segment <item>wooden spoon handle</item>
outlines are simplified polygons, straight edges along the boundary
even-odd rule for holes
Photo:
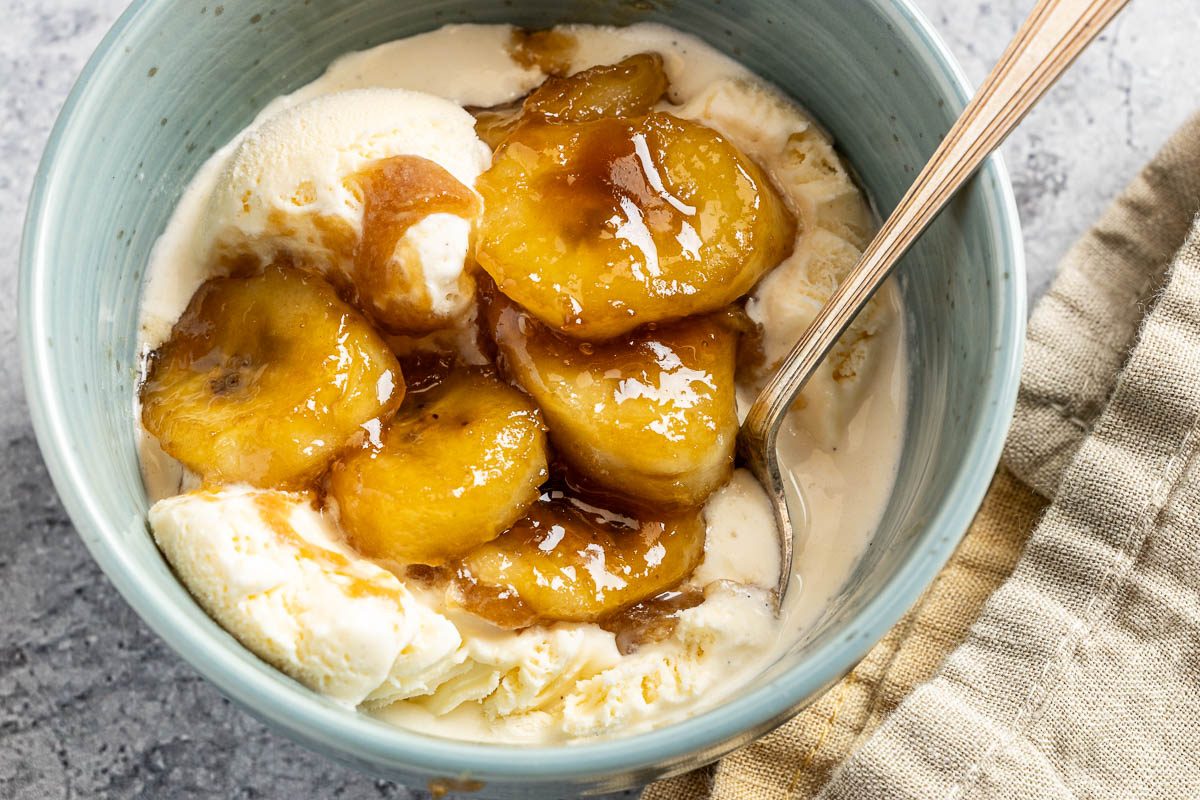
[[[1127,4],[1128,0],[1041,0],[1031,12],[1000,60],[845,280],[841,283],[752,405],[743,427],[743,436],[772,447],[785,414],[815,368],[906,252],[955,193],[1110,20]]]

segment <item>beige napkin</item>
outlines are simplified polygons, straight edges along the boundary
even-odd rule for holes
[[[1017,410],[1001,468],[969,532],[948,565],[909,613],[848,677],[784,726],[712,767],[647,787],[644,800],[713,800],[929,798],[1200,798],[1200,219],[1200,126],[1200,115],[1186,123],[1065,259],[1058,278],[1031,318]]]

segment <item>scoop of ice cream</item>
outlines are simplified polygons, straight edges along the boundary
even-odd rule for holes
[[[704,512],[707,523],[704,559],[689,580],[700,587],[719,581],[731,581],[749,586],[772,587],[778,582],[780,564],[778,543],[775,534],[775,521],[770,501],[758,480],[747,469],[737,469],[726,483],[708,498]]]
[[[513,740],[535,741],[606,732],[682,708],[728,677],[731,664],[752,663],[751,654],[770,644],[777,631],[766,589],[717,580],[709,583],[704,602],[681,613],[673,635],[630,656],[621,656],[612,633],[590,623],[537,626],[516,632],[501,630],[463,612],[440,609],[435,594],[411,589],[391,573],[343,545],[332,520],[314,507],[310,494],[234,487],[215,491],[199,490],[157,502],[148,515],[159,547],[190,592],[214,619],[260,657],[306,685],[341,702],[378,709],[405,700],[438,717],[470,705],[490,728]],[[731,536],[729,530],[711,534],[706,560],[714,567],[732,562],[733,554],[768,552],[775,539],[767,526],[759,524]],[[765,511],[765,497],[747,495],[742,487],[720,502],[746,505],[736,517],[752,522]],[[774,574],[743,577],[773,584]]]
[[[369,696],[404,697],[427,692],[430,681],[461,663],[459,634],[451,622],[417,601],[394,575],[350,552],[339,540],[330,520],[314,508],[310,495],[266,490],[226,489],[219,492],[197,491],[160,501],[150,509],[149,520],[160,549],[195,598],[213,618],[257,655],[302,683],[352,707]]]
[[[627,730],[659,723],[661,719],[735,678],[736,665],[752,662],[753,655],[771,646],[778,628],[766,590],[724,582],[709,585],[703,603],[682,613],[671,638],[625,658],[611,668],[577,682],[563,700],[562,727],[571,736],[588,736],[618,729]]]
[[[761,326],[763,363],[760,375],[763,379],[775,370],[810,324],[840,282],[859,259],[861,251],[845,239],[823,228],[815,228],[805,236],[804,245],[763,280],[746,303],[748,316]],[[887,335],[894,310],[891,295],[885,291],[875,297],[842,335],[807,383],[792,409],[791,416],[811,434],[820,446],[826,449],[836,447],[845,435],[871,384],[870,377],[882,357],[880,336]]]
[[[703,603],[680,613],[673,633],[666,640],[649,645],[630,655],[620,656],[611,633],[589,624],[560,624],[492,635],[463,635],[471,666],[415,703],[438,717],[475,704],[489,728],[511,741],[536,741],[607,734],[634,726],[654,723],[690,705],[732,677],[737,665],[753,663],[752,655],[771,645],[779,630],[766,589],[721,581],[709,585]]]
[[[746,310],[762,331],[760,381],[773,372],[860,256],[874,228],[870,211],[850,175],[846,171],[827,136],[773,90],[748,80],[727,79],[714,82],[674,113],[712,126],[767,169],[799,215],[800,224],[793,253],[763,279],[747,301]],[[893,309],[887,290],[870,302],[810,379],[793,408],[792,416],[825,448],[837,445],[864,398],[870,374],[882,356],[877,338],[888,329]]]
[[[366,245],[383,251],[374,275],[378,323],[395,332],[420,333],[448,327],[473,304],[474,285],[464,270],[477,204],[470,211],[447,201],[455,183],[472,199],[476,176],[490,164],[490,151],[475,135],[473,117],[454,103],[434,96],[400,89],[362,89],[323,95],[283,110],[248,133],[227,160],[208,203],[197,246],[219,264],[236,265],[248,259],[262,263],[284,256],[352,285],[363,277],[354,273]],[[387,160],[407,157],[427,170],[392,170],[390,192],[373,191],[365,176]],[[364,244],[371,198],[378,195],[370,230],[389,224],[389,214],[401,224],[402,235],[375,237]]]

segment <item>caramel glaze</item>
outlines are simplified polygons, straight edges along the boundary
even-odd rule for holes
[[[442,352],[426,351],[417,351],[398,358],[404,375],[407,393],[406,397],[412,401],[444,382],[454,370],[457,364],[454,355]],[[483,371],[490,371],[486,367]]]
[[[139,389],[143,424],[165,450],[209,483],[248,483],[261,488],[306,489],[347,441],[366,424],[384,424],[400,405],[406,388],[396,358],[366,319],[339,298],[327,282],[316,276],[277,262],[248,277],[213,277],[200,286],[173,328],[170,338],[148,356],[145,379]]]
[[[631,201],[639,216],[640,228],[674,241],[680,226],[692,224],[682,221],[696,216],[697,210],[668,191],[659,170],[666,157],[656,148],[650,150],[649,168],[637,146],[640,142],[656,145],[657,125],[669,130],[675,119],[666,114],[644,119],[603,118],[579,128],[578,145],[568,168],[545,175],[536,184],[548,208],[572,208],[575,213],[559,216],[561,231],[572,245],[593,241],[599,232],[611,230],[614,220],[630,207],[621,200]],[[638,241],[638,246],[651,246]]]
[[[432,213],[446,213],[474,220],[480,207],[478,195],[435,162],[418,156],[402,155],[378,160],[344,179],[344,186],[358,198],[364,209],[360,234],[339,217],[320,215],[313,219],[324,247],[336,255],[333,264],[314,264],[292,252],[280,251],[272,255],[273,264],[291,266],[323,275],[337,290],[343,299],[368,316],[378,329],[389,334],[424,335],[449,326],[454,320],[435,314],[419,255],[403,247],[397,252],[406,231]],[[265,266],[260,257],[247,251],[220,249],[214,255],[216,273],[232,277],[250,277],[261,272]],[[296,234],[284,213],[277,210],[269,213],[270,229]],[[469,295],[474,281],[468,269],[459,277],[460,291]]]
[[[291,517],[295,507],[291,496],[271,493],[261,493],[254,496],[254,501],[261,518],[277,538],[295,548],[299,557],[324,564],[342,578],[340,583],[349,596],[356,598],[372,597],[389,602],[395,602],[395,593],[391,586],[357,575],[352,561],[339,553],[311,544],[297,533],[291,523]]]
[[[653,509],[696,507],[729,478],[733,466],[737,419],[734,379],[737,333],[750,321],[736,308],[660,324],[651,323],[612,339],[595,342],[569,338],[542,324],[494,288],[494,284],[480,276],[480,296],[486,298],[481,316],[497,347],[496,362],[504,374],[533,397],[544,414],[556,452],[575,472]]]
[[[531,31],[517,28],[513,33],[507,48],[511,58],[522,66],[531,69],[539,69],[550,76],[560,76],[566,73],[578,44],[576,37],[568,33],[555,30],[543,30]]]
[[[433,161],[415,156],[396,156],[378,161],[348,179],[347,184],[361,196],[363,207],[362,233],[353,254],[353,275],[347,276],[342,289],[351,295],[351,300],[382,329],[390,333],[429,333],[432,305],[419,259],[415,256],[396,258],[397,246],[407,230],[430,214],[446,213],[473,219],[478,210],[478,200],[474,192]],[[464,271],[463,281],[472,280]],[[432,330],[442,325],[432,323]]]
[[[444,567],[409,564],[402,577],[426,588],[445,591],[450,602],[502,628],[515,629],[562,620],[596,620],[621,633],[621,647],[631,651],[643,643],[670,635],[678,612],[695,604],[658,602],[655,598],[664,591],[671,593],[689,576],[703,554],[704,527],[697,509],[677,511],[666,518],[645,504],[607,489],[572,469],[561,457],[552,464],[552,477],[542,488],[542,495],[526,515],[493,542],[465,555],[461,561]],[[424,353],[400,359],[407,385],[406,408],[413,408],[458,368],[451,355]],[[557,574],[563,602],[559,604],[527,596],[547,587],[529,586],[528,576]],[[502,552],[507,566],[483,576],[472,570],[469,563]],[[481,275],[481,316],[486,318],[489,305],[501,301],[489,279]],[[580,359],[588,359],[589,344],[572,343]],[[495,359],[495,344],[488,329],[489,351]],[[727,315],[731,320],[741,317],[730,311]],[[544,579],[553,584],[554,575]]]
[[[618,651],[623,655],[629,655],[647,644],[664,641],[671,636],[677,625],[680,614],[686,610],[697,606],[705,600],[703,590],[688,587],[676,590],[670,590],[643,601],[600,622],[600,627],[614,634]]]

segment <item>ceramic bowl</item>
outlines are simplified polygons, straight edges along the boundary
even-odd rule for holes
[[[475,2],[468,0],[242,0],[222,6],[211,0],[138,0],[120,19],[84,70],[51,135],[33,191],[23,245],[20,288],[22,350],[29,404],[45,461],[79,534],[116,587],[154,630],[226,695],[275,729],[326,755],[418,787],[445,776],[481,781],[483,796],[521,797],[615,790],[708,762],[780,723],[848,671],[906,610],[946,561],[977,508],[997,462],[1014,401],[1025,316],[1022,250],[1013,198],[1003,164],[995,157],[925,235],[900,269],[907,319],[911,401],[898,479],[875,540],[836,600],[806,641],[721,706],[690,719],[649,733],[560,747],[518,747],[450,741],[395,728],[334,705],[259,661],[205,615],[171,573],[148,534],[134,442],[132,407],[139,291],[150,250],[190,177],[214,149],[233,137],[269,99],[314,79],[337,55],[454,22],[509,22],[536,28],[567,21],[618,24],[658,20],[701,37],[790,93],[830,130],[884,213],[895,204],[968,98],[969,86],[929,23],[905,0],[646,0]]]

